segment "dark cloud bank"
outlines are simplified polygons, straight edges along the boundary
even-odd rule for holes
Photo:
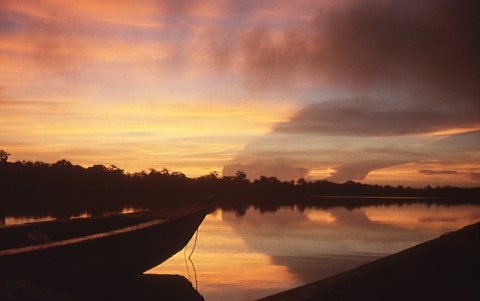
[[[480,55],[480,2],[471,0],[449,1],[356,1],[350,7],[319,11],[308,26],[286,32],[282,41],[274,40],[267,29],[261,28],[249,33],[243,44],[244,53],[251,86],[264,89],[293,85],[299,81],[306,81],[319,87],[332,86],[350,91],[352,97],[348,99],[335,99],[309,105],[292,117],[290,121],[276,124],[272,132],[294,135],[307,133],[320,136],[363,137],[396,137],[431,133],[453,129],[478,128],[480,124]],[[335,175],[330,180],[362,180],[372,170],[409,162],[409,160],[386,162],[379,160],[361,160],[361,152],[358,160],[353,163],[340,164]],[[240,155],[246,158],[251,151],[248,145]],[[478,150],[479,140],[478,131],[473,137]],[[425,175],[433,175],[432,171],[419,171]],[[233,166],[226,166],[224,170],[229,170]],[[415,156],[413,162],[421,157]]]
[[[480,181],[480,173],[476,172],[460,172],[448,170],[418,170],[417,172],[424,175],[436,176],[437,175],[466,175],[476,181]]]
[[[426,0],[422,1],[355,1],[353,5],[347,8],[320,11],[309,25],[303,28],[286,32],[283,40],[274,42],[266,29],[258,29],[250,33],[243,45],[249,73],[253,81],[269,85],[281,84],[295,80],[325,81],[334,85],[346,86],[354,90],[364,90],[386,85],[403,88],[413,86],[420,93],[432,93],[443,98],[455,97],[459,101],[477,102],[480,95],[478,84],[480,73],[480,59],[478,55],[480,51],[480,2],[472,0],[448,1]]]
[[[453,110],[447,107],[410,107],[397,108],[383,101],[368,99],[352,99],[348,100],[333,100],[307,106],[296,115],[288,122],[276,124],[273,131],[291,133],[316,133],[326,135],[366,136],[370,137],[381,136],[389,136],[415,134],[425,134],[449,129],[462,128],[470,128],[479,124],[479,119],[477,114],[474,110],[460,109]]]

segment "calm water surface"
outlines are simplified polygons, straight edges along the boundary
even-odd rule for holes
[[[194,236],[185,250],[146,273],[179,274],[189,279],[207,301],[220,300],[253,300],[333,275],[437,237],[446,232],[453,231],[480,220],[480,206],[467,205],[461,206],[430,206],[415,204],[407,205],[374,206],[351,210],[339,207],[326,209],[309,209],[301,211],[296,208],[283,208],[274,213],[270,212],[262,213],[251,207],[244,216],[239,217],[233,212],[224,212],[220,210],[208,216],[199,228],[197,243]],[[195,250],[191,256],[194,266],[187,260],[195,244]]]
[[[457,230],[467,225],[480,221],[480,206],[469,205],[453,206],[445,206],[415,204],[411,205],[370,206],[352,210],[341,207],[300,210],[296,207],[286,207],[274,212],[261,212],[251,207],[244,216],[237,216],[235,212],[225,212],[220,210],[207,216],[199,229],[196,244],[194,236],[184,251],[180,252],[167,261],[147,272],[158,274],[179,274],[189,279],[207,301],[224,300],[240,301],[245,300],[253,300],[321,279],[339,273],[437,237],[444,233]],[[7,216],[3,221],[7,225],[46,220],[52,220],[52,217],[34,218],[16,218]],[[141,209],[125,208],[121,213],[135,212]],[[194,248],[194,253],[190,257],[194,265],[187,259]],[[89,217],[88,213],[73,217]]]

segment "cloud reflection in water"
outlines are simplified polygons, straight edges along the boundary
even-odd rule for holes
[[[397,252],[480,220],[480,206],[425,206],[421,204],[404,206],[374,206],[351,210],[339,207],[330,208],[326,210],[309,208],[303,211],[296,208],[283,208],[275,212],[260,212],[251,207],[243,217],[237,217],[235,212],[218,212],[216,216],[209,215],[200,228],[197,248],[193,256],[198,275],[199,292],[208,300],[252,300],[342,272],[392,253]],[[188,277],[182,252],[165,263],[151,270],[150,273],[180,274]]]

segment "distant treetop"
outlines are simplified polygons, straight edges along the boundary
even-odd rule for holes
[[[9,156],[11,156],[11,154],[3,150],[0,150],[0,158],[1,162],[7,162]]]

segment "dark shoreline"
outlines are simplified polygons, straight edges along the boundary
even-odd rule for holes
[[[282,206],[321,207],[340,206],[350,208],[355,208],[364,205],[397,204],[407,204],[414,201],[429,204],[457,205],[462,204],[480,204],[480,187],[471,188],[451,187],[432,187],[428,186],[420,188],[371,185],[350,181],[343,183],[336,183],[325,180],[315,181],[307,181],[301,178],[296,181],[281,181],[274,177],[263,177],[250,182],[244,172],[238,171],[236,176],[228,176],[220,177],[214,173],[196,178],[189,178],[179,172],[172,172],[166,169],[159,171],[152,169],[133,174],[127,173],[114,166],[95,165],[88,168],[72,164],[65,159],[52,164],[38,162],[18,161],[14,163],[0,161],[0,179],[2,195],[0,199],[0,217],[14,215],[67,217],[87,212],[97,216],[106,212],[119,211],[126,207],[150,209],[180,205],[187,205],[193,200],[213,196],[219,200],[219,207],[225,210],[234,210],[240,213],[250,206],[254,206],[262,210],[271,211]]]

